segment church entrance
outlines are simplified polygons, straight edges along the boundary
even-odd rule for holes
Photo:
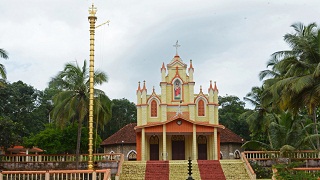
[[[184,160],[185,158],[185,137],[182,135],[173,135],[171,139],[172,143],[172,160]]]
[[[201,160],[207,160],[207,141],[206,136],[201,135],[197,137],[199,138],[197,140],[198,144],[198,159]]]
[[[158,136],[154,135],[152,136],[151,136],[149,140],[150,148],[150,160],[159,160],[159,140]]]

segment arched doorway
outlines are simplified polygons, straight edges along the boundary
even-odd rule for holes
[[[184,135],[173,135],[171,139],[172,143],[172,160],[184,160],[185,158],[185,139]]]
[[[198,144],[198,159],[201,160],[207,160],[207,140],[206,136],[201,135],[200,136],[199,135],[197,140]]]
[[[158,136],[154,135],[152,135],[149,140],[150,148],[150,160],[159,160],[159,140]]]

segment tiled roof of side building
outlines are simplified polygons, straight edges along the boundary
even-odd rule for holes
[[[101,146],[113,145],[118,144],[122,144],[122,140],[123,142],[123,144],[135,144],[136,142],[136,133],[134,129],[134,127],[138,124],[134,123],[132,123],[125,126],[115,133],[108,138],[104,140],[101,144]],[[229,129],[228,128],[222,129],[221,130],[219,127],[218,132],[220,132],[220,142],[223,143],[243,143],[246,141],[238,135],[233,132]]]
[[[136,133],[134,129],[134,127],[138,124],[134,123],[130,123],[132,124],[128,124],[122,128],[114,134],[109,137],[102,142],[101,145],[102,146],[118,144],[135,144],[136,142]]]
[[[246,141],[243,138],[236,134],[234,132],[227,128],[223,129],[218,129],[218,132],[220,132],[220,142],[223,143],[243,143]]]

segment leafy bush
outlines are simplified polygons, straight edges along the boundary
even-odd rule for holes
[[[252,168],[256,174],[257,179],[271,179],[272,175],[272,171],[271,167],[264,167],[260,165],[255,161],[250,161],[250,164]]]
[[[292,168],[299,167],[304,163],[302,162],[291,162],[293,163],[284,164],[280,164],[274,165],[275,166],[273,167],[277,169],[277,173],[276,178],[278,180],[317,180],[320,176],[320,172],[308,173],[310,172],[294,170]]]

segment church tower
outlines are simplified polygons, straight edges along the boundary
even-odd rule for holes
[[[219,128],[225,128],[219,124],[218,115],[218,90],[215,81],[213,85],[211,80],[209,85],[208,94],[203,93],[202,85],[196,94],[195,89],[194,74],[195,70],[191,59],[189,66],[185,64],[178,54],[179,45],[177,40],[176,46],[176,54],[170,62],[165,66],[164,62],[160,68],[161,78],[160,86],[162,91],[158,95],[153,88],[151,94],[147,94],[146,84],[145,80],[141,89],[139,81],[137,92],[137,125],[135,128],[137,135],[137,160],[185,160],[190,157],[194,160],[200,159],[207,160],[219,160],[220,148]]]

